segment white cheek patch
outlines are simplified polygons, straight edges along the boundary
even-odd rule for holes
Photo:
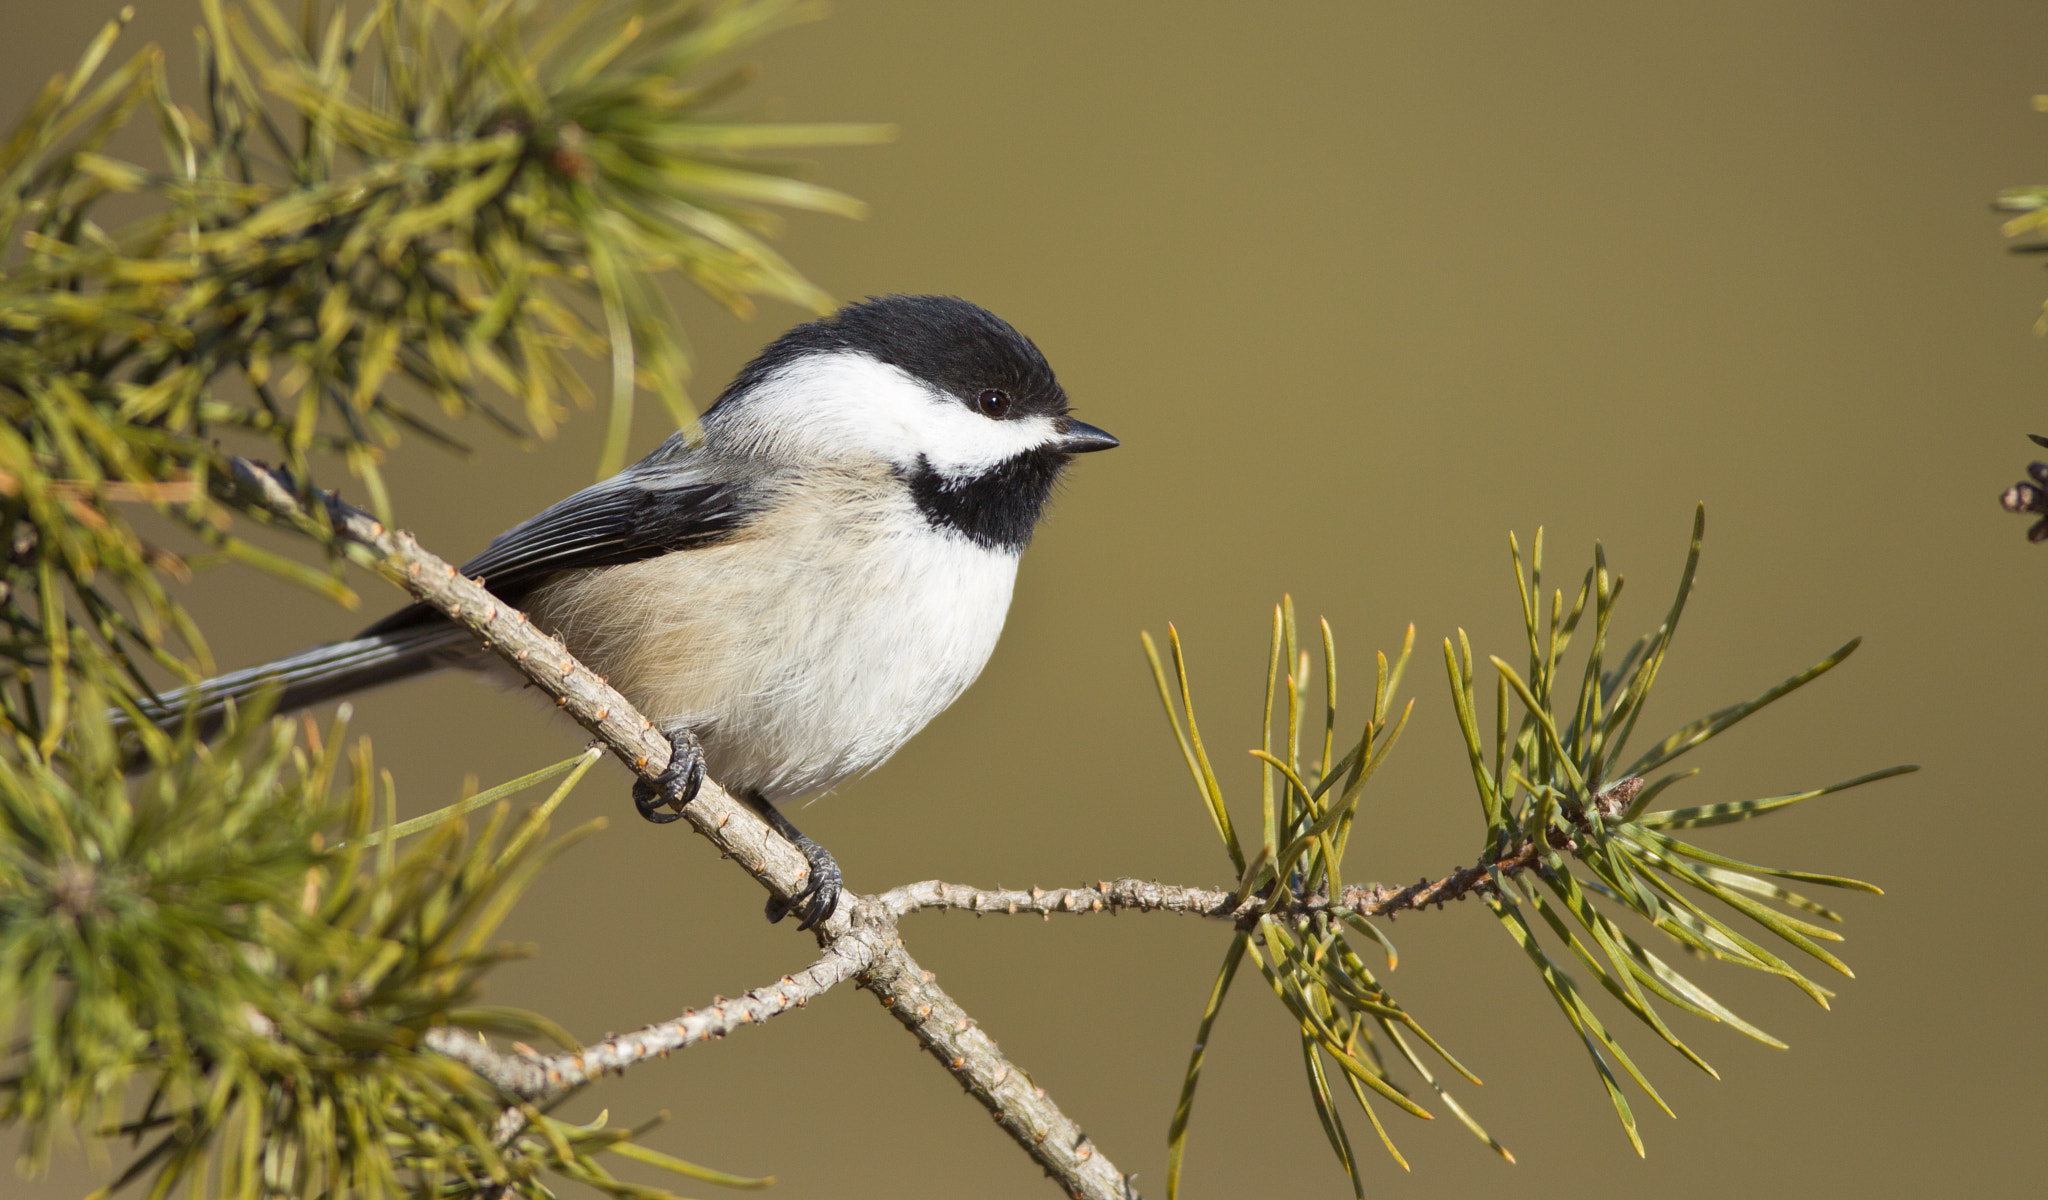
[[[902,470],[914,469],[922,459],[942,476],[966,479],[1025,452],[1055,443],[1060,435],[1052,417],[1041,415],[1015,420],[992,420],[970,410],[959,400],[861,352],[839,351],[810,355],[781,369],[706,428],[709,436],[735,449],[777,457],[812,458],[877,457]]]
[[[1039,415],[1013,420],[993,420],[983,417],[949,397],[936,414],[925,413],[921,432],[923,456],[940,476],[969,479],[1007,460],[1058,441],[1059,435],[1051,417]]]

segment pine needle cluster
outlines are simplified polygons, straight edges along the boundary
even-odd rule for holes
[[[662,1194],[615,1180],[598,1155],[624,1146],[633,1131],[571,1127],[535,1111],[504,1137],[505,1100],[466,1068],[421,1046],[424,1032],[443,1025],[571,1045],[568,1035],[539,1015],[478,1004],[478,984],[494,965],[524,952],[491,940],[518,895],[544,863],[602,822],[550,840],[545,825],[581,771],[519,819],[501,802],[480,833],[447,819],[400,847],[391,826],[396,800],[390,774],[375,770],[367,740],[348,745],[341,722],[326,731],[252,719],[210,745],[185,740],[143,780],[131,779],[108,721],[83,717],[53,762],[0,756],[0,1026],[19,1031],[0,1078],[0,1123],[24,1127],[31,1169],[72,1131],[132,1144],[134,1153],[111,1187],[149,1180],[156,1195],[179,1183],[224,1196],[550,1195],[549,1177],[577,1179],[624,1197]]]
[[[1365,1183],[1331,1081],[1341,1080],[1395,1162],[1407,1168],[1373,1101],[1425,1119],[1433,1116],[1415,1096],[1426,1088],[1472,1133],[1509,1162],[1512,1156],[1437,1079],[1421,1056],[1424,1048],[1472,1085],[1480,1082],[1394,999],[1366,957],[1398,961],[1389,933],[1371,919],[1477,896],[1530,964],[1581,1045],[1634,1150],[1645,1151],[1623,1076],[1668,1115],[1676,1115],[1592,1005],[1575,969],[1690,1064],[1718,1079],[1715,1069],[1676,1034],[1662,1009],[1729,1026],[1771,1047],[1786,1045],[1733,1012],[1644,943],[1700,961],[1725,963],[1776,976],[1825,1008],[1832,993],[1787,960],[1801,955],[1847,977],[1851,969],[1831,950],[1841,914],[1786,886],[1786,882],[1879,894],[1877,886],[1842,876],[1752,864],[1692,843],[1679,832],[1759,819],[1808,801],[1916,770],[1902,765],[1791,794],[1651,811],[1668,790],[1698,773],[1665,768],[1754,714],[1836,668],[1858,647],[1857,639],[1765,692],[1687,723],[1632,758],[1624,753],[1671,647],[1697,571],[1706,519],[1699,509],[1676,596],[1661,623],[1614,655],[1609,631],[1623,585],[1599,546],[1574,598],[1543,591],[1541,531],[1528,564],[1511,538],[1528,653],[1522,669],[1494,656],[1493,728],[1483,730],[1474,656],[1463,630],[1442,649],[1484,826],[1476,864],[1404,889],[1345,885],[1342,866],[1365,789],[1408,717],[1392,703],[1413,645],[1413,630],[1394,661],[1378,655],[1369,716],[1357,743],[1337,756],[1337,654],[1328,622],[1321,624],[1323,722],[1319,746],[1302,747],[1313,681],[1290,598],[1275,609],[1264,709],[1260,825],[1240,835],[1199,734],[1178,633],[1171,633],[1172,679],[1148,636],[1145,644],[1173,731],[1234,868],[1236,928],[1202,1018],[1170,1134],[1168,1196],[1177,1195],[1190,1116],[1213,1026],[1242,962],[1249,957],[1298,1028],[1311,1097],[1332,1150],[1361,1197]],[[1584,649],[1575,692],[1564,664],[1576,641]]]

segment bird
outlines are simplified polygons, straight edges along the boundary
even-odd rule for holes
[[[1117,438],[1072,416],[1068,397],[1038,346],[992,312],[956,296],[892,294],[868,298],[781,334],[739,372],[700,419],[637,462],[502,533],[459,569],[526,615],[620,692],[670,741],[674,755],[659,780],[635,782],[636,809],[655,824],[678,820],[707,775],[747,802],[805,854],[811,871],[799,896],[768,904],[771,921],[797,910],[806,929],[830,919],[844,888],[837,861],[784,817],[775,805],[824,793],[879,766],[968,688],[989,660],[1006,620],[1020,559],[1073,457],[1119,446]],[[521,681],[465,630],[416,602],[344,640],[153,697],[142,709],[158,725],[186,719],[217,728],[229,705],[267,694],[286,712],[405,678],[453,667]]]

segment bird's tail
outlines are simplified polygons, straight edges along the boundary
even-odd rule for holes
[[[159,726],[174,727],[191,713],[203,735],[219,728],[230,702],[240,705],[263,693],[274,694],[276,712],[287,712],[453,664],[473,643],[461,628],[439,621],[315,647],[262,666],[230,673],[141,702],[143,713]]]

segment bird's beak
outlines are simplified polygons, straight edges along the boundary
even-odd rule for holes
[[[1114,448],[1120,445],[1119,440],[1104,430],[1086,423],[1069,418],[1065,432],[1059,448],[1069,454],[1086,453]]]

